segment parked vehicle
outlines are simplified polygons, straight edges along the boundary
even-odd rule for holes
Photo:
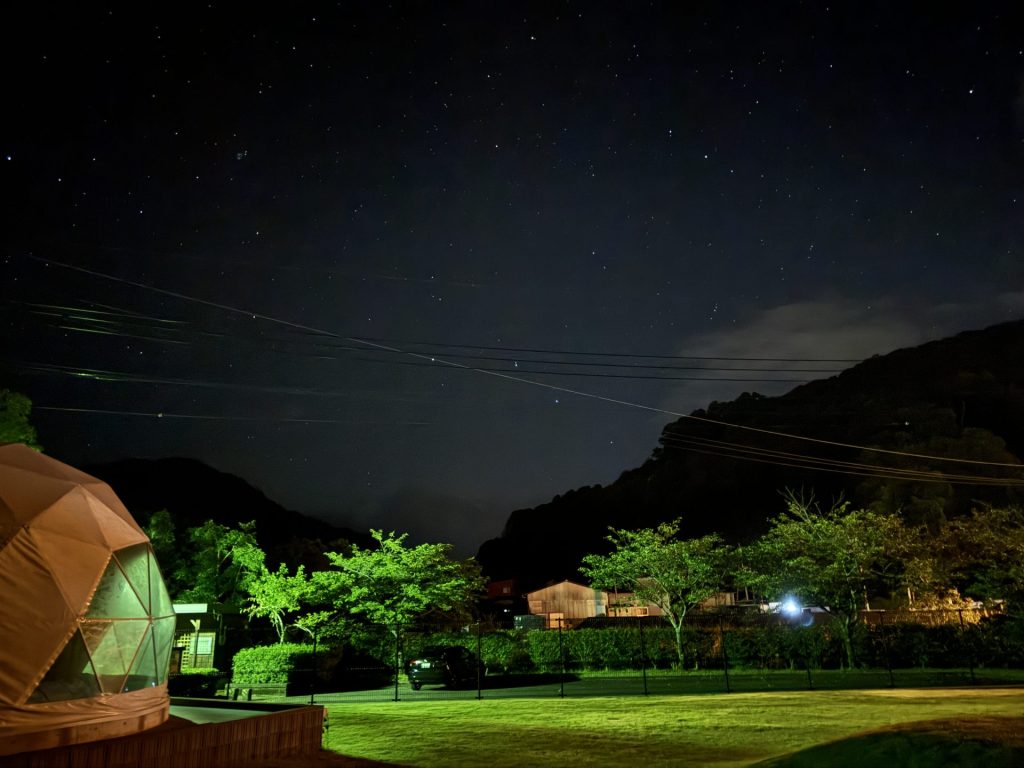
[[[478,666],[475,658],[469,650],[461,646],[430,646],[423,649],[406,663],[406,673],[412,690],[419,690],[425,684],[442,684],[452,688],[476,683]]]

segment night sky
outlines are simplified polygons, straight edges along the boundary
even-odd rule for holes
[[[949,12],[935,3],[416,3],[343,3],[336,5],[126,4],[6,11],[0,161],[4,192],[0,383],[31,396],[40,441],[52,456],[79,465],[132,457],[190,456],[242,477],[283,505],[340,523],[410,530],[416,540],[453,541],[464,555],[501,530],[508,513],[582,485],[606,484],[650,455],[662,426],[679,414],[750,390],[775,395],[873,354],[1024,316],[1024,14],[1020,3],[962,3]]]

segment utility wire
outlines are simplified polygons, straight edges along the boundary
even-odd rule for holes
[[[208,420],[221,421],[262,422],[314,424],[338,424],[368,426],[431,426],[432,422],[410,421],[358,421],[338,419],[283,417],[234,416],[157,412],[132,411],[75,407],[33,406],[35,410],[126,416],[165,419]]]
[[[796,466],[790,462],[800,462],[799,466],[808,469],[837,468],[874,475],[881,472],[889,476],[932,482],[955,482],[986,485],[1024,486],[1024,479],[1004,478],[976,475],[954,474],[931,470],[895,467],[820,457],[692,436],[681,435],[676,433],[663,435],[660,442],[668,447],[690,450],[689,446],[695,446],[707,452],[713,450],[719,455],[740,459],[756,456],[768,463],[777,458],[783,466]]]
[[[775,460],[753,456],[741,456],[705,448],[681,448],[690,452],[785,467],[867,477],[875,477],[880,479],[903,480],[909,480],[906,476],[883,471],[871,472],[865,470],[847,469],[835,467],[811,466],[800,462]],[[980,482],[971,481],[949,480],[932,477],[912,478],[922,482],[938,482],[962,485],[978,485],[1003,487],[1016,485],[1015,483],[987,478]]]
[[[828,363],[837,361],[818,359],[775,358],[727,358],[680,356],[627,355],[622,353],[562,352],[550,350],[532,350],[509,347],[475,347],[459,344],[433,344],[440,348],[491,350],[503,350],[533,354],[602,357],[618,360],[634,357],[633,362],[607,362],[591,360],[563,360],[518,356],[474,354],[463,352],[436,351],[423,353],[458,359],[476,361],[537,364],[548,366],[619,368],[631,370],[665,370],[826,374],[839,372],[846,369],[833,367],[752,367],[642,363],[637,361],[653,359],[670,360],[744,362],[791,362]],[[76,309],[57,305],[29,304],[35,314],[80,323],[96,323],[102,327],[95,329],[64,324],[57,326],[64,330],[147,339],[140,333],[152,327],[141,323],[107,318],[115,314],[106,310]],[[183,344],[188,342],[161,335],[147,337],[154,342]],[[330,346],[330,350],[382,352],[387,351],[347,346]],[[197,334],[205,339],[212,335],[219,338],[229,335],[221,331],[214,333],[203,330],[194,330],[193,335]],[[152,329],[162,333],[173,332],[180,337],[185,329],[162,327]],[[185,321],[162,321],[184,326]],[[306,334],[318,339],[322,338],[322,334]],[[236,336],[252,343],[257,341]],[[117,326],[127,330],[118,331]],[[807,381],[807,379],[785,381]],[[292,350],[273,350],[279,352]]]
[[[277,324],[282,326],[321,334],[372,348],[384,350],[456,368],[476,371],[487,376],[596,400],[727,428],[826,445],[876,453],[963,464],[1022,469],[1020,464],[994,462],[938,456],[893,450],[810,437],[726,422],[672,411],[644,404],[529,379],[507,373],[485,370],[362,338],[340,334],[244,309],[156,287],[82,267],[30,255],[30,259],[131,286],[231,313]]]

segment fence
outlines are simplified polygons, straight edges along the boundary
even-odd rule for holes
[[[687,618],[678,639],[672,627],[658,618],[598,618],[575,623],[554,620],[552,629],[512,629],[484,623],[398,627],[365,626],[347,638],[342,646],[323,647],[307,666],[302,686],[288,686],[291,700],[303,695],[311,702],[548,696],[637,695],[764,690],[995,684],[1024,681],[1024,620],[1010,615],[955,611],[867,612],[851,627],[847,644],[842,627],[828,614],[805,611],[796,617],[740,611],[695,613]],[[422,657],[432,664],[430,677],[409,678],[408,663]],[[438,658],[439,648],[466,648],[466,662]]]

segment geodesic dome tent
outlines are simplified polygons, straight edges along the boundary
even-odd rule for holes
[[[127,735],[158,725],[168,719],[169,705],[166,682],[175,624],[173,608],[147,537],[109,486],[97,479],[20,444],[0,445],[0,755]]]

